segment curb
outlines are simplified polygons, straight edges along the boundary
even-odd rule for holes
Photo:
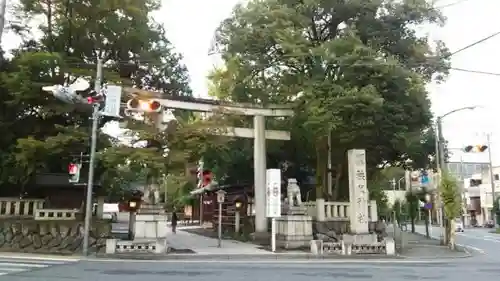
[[[365,255],[348,256],[332,255],[293,254],[173,254],[161,255],[115,254],[104,254],[95,256],[96,259],[111,259],[134,260],[265,260],[269,261],[276,260],[336,260],[340,261],[345,260],[345,261],[362,260],[401,260],[405,257],[397,256]]]
[[[455,252],[462,252],[465,254],[455,256],[443,257],[430,256],[414,257],[403,255],[399,255],[407,259],[430,260],[445,259],[458,259],[469,258],[473,257],[473,255],[468,248],[469,247],[459,244],[461,245],[456,245],[456,249]],[[437,245],[426,245],[421,244],[418,246],[426,248],[435,248],[433,247],[442,248],[445,246]]]

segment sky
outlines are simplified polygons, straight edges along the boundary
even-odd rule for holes
[[[497,124],[500,119],[499,95],[500,89],[500,35],[452,56],[452,67],[483,72],[498,73],[498,75],[490,75],[459,71],[452,71],[444,83],[428,85],[433,112],[437,116],[441,116],[452,110],[466,106],[479,106],[474,110],[468,110],[450,115],[443,119],[443,130],[445,138],[448,139],[453,153],[451,161],[480,162],[488,162],[488,153],[461,153],[459,149],[470,144],[486,144],[486,135],[491,134],[491,149],[494,166],[500,165],[500,128]],[[168,36],[178,52],[183,55],[191,77],[191,86],[196,96],[207,96],[207,74],[218,62],[217,57],[209,54],[214,32],[222,20],[231,15],[232,7],[242,0],[162,0],[163,8],[153,16],[156,20],[164,24]],[[500,9],[500,0],[436,0],[436,4],[447,18],[447,24],[443,27],[426,27],[421,30],[432,40],[443,40],[452,52],[494,33],[500,31],[500,18],[497,13]],[[13,48],[20,41],[11,34],[6,34],[3,40],[5,48]]]

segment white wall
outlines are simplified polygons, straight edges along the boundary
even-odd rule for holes
[[[391,206],[393,205],[396,200],[405,201],[406,190],[394,190],[396,191],[390,190],[384,190],[384,192],[388,200],[388,205]]]

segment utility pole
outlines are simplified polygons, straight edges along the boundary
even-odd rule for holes
[[[445,173],[447,173],[447,168],[445,162],[445,157],[444,148],[445,140],[443,135],[442,124],[442,117],[437,117],[438,149],[438,168],[439,181],[436,189],[438,190],[442,180]],[[445,241],[446,235],[446,230],[444,206],[444,203],[441,197],[440,211],[441,215],[440,222],[441,222],[440,226],[442,231],[440,231],[443,241]]]
[[[98,123],[100,115],[99,111],[100,103],[93,103],[92,121],[92,125],[90,155],[89,165],[88,180],[86,198],[85,222],[84,226],[83,249],[83,255],[88,256],[89,238],[89,234],[91,225],[92,211],[92,207],[93,203],[92,199],[94,176],[95,155],[97,139]],[[102,69],[103,65],[102,59],[98,58],[97,61],[97,70],[94,90],[97,94],[101,92],[102,74]]]
[[[397,216],[395,207],[396,199],[394,199],[394,201],[392,205],[393,213],[393,224],[394,238],[396,237],[397,227]],[[395,188],[396,186],[396,181],[394,177],[390,182],[390,183],[392,187],[393,193],[393,197],[396,198]]]
[[[1,47],[3,31],[4,31],[5,24],[6,8],[7,4],[7,0],[0,0],[1,1],[3,1],[0,4],[0,47]]]
[[[491,148],[490,133],[488,133],[487,136],[487,143],[488,149],[487,147],[488,152],[489,172],[490,182],[492,197],[492,202],[491,219],[494,223],[495,221],[495,212],[493,208],[494,204],[495,199],[496,201],[495,194],[495,181],[493,169]]]

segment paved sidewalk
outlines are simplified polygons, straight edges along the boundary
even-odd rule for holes
[[[182,230],[185,229],[194,228],[198,228],[201,226],[187,226],[183,227],[178,227],[177,233],[173,234],[170,227],[168,231],[167,237],[168,245],[178,251],[189,249],[198,254],[204,254],[227,255],[236,254],[249,255],[272,255],[273,253],[259,248],[258,245],[232,240],[222,240],[221,248],[218,248],[218,240],[216,239],[190,233]]]
[[[402,231],[398,228],[396,228],[396,233],[394,233],[394,229],[392,225],[387,225],[387,232],[389,236],[394,238],[395,240],[397,252],[402,256],[410,258],[427,259],[436,259],[459,258],[471,257],[471,255],[467,250],[459,247],[454,251],[445,246],[440,245],[440,240],[432,238],[426,238],[422,233],[411,233],[411,226],[408,226],[408,231]]]

